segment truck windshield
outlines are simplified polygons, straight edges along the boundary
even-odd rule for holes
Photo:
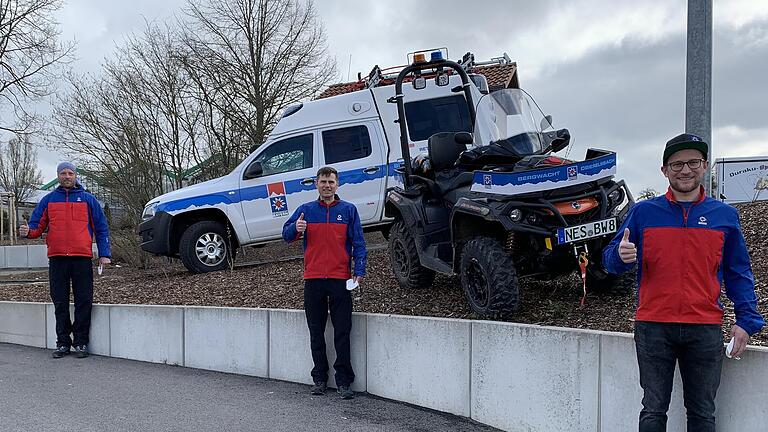
[[[405,104],[408,133],[411,141],[419,141],[426,140],[435,133],[444,132],[472,132],[472,127],[466,101],[462,95],[452,95],[443,97],[410,102]]]
[[[546,145],[542,137],[542,132],[548,132],[554,130],[550,122],[545,117],[528,93],[520,89],[505,89],[483,96],[478,103],[475,130],[475,146],[482,146],[494,143],[504,146],[521,155],[526,155],[541,152]]]

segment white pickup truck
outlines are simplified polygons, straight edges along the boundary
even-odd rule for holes
[[[314,176],[321,166],[331,165],[339,172],[339,197],[357,206],[364,229],[388,231],[391,221],[384,213],[386,190],[402,184],[402,175],[396,171],[403,164],[399,126],[395,122],[398,117],[392,76],[375,67],[367,78],[344,85],[344,93],[287,107],[269,138],[228,175],[213,180],[183,188],[154,198],[145,207],[139,229],[142,249],[154,254],[181,258],[186,268],[193,272],[209,272],[229,267],[235,248],[261,244],[280,239],[284,222],[298,205],[317,198]],[[409,102],[405,105],[411,155],[427,153],[427,139],[435,133],[445,131],[472,132],[472,124],[458,74],[431,75],[402,88]],[[488,62],[476,63],[468,53],[462,61],[475,84],[471,89],[475,102],[490,88],[517,87],[516,65],[505,56]]]

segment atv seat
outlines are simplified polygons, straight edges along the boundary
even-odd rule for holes
[[[473,174],[471,171],[465,171],[456,167],[455,164],[461,154],[467,150],[467,144],[472,144],[472,134],[465,132],[443,132],[432,135],[428,141],[428,153],[435,180],[435,186],[432,190],[450,201],[449,192],[472,182]]]
[[[467,144],[472,144],[472,135],[466,132],[443,132],[432,135],[428,140],[428,154],[434,173],[453,168],[461,153],[467,150]]]

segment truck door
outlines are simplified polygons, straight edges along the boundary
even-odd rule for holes
[[[316,152],[314,150],[315,134],[311,132],[281,139],[268,144],[246,167],[241,175],[240,188],[242,208],[250,240],[265,240],[279,238],[282,234],[283,224],[299,205],[317,198],[316,188],[314,184]],[[256,163],[261,164],[262,174],[248,180],[242,175]]]
[[[383,206],[383,198],[387,169],[385,161],[384,141],[380,131],[372,121],[361,124],[321,129],[322,152],[324,165],[333,166],[339,173],[340,186],[338,192],[339,198],[352,203],[357,207],[362,223],[379,220]]]

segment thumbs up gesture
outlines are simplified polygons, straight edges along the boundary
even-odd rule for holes
[[[307,223],[304,219],[304,213],[301,213],[297,221],[296,222],[296,228],[299,233],[303,233],[306,229],[307,225]]]
[[[19,235],[21,237],[27,237],[27,236],[29,232],[29,228],[26,221],[22,217],[22,222],[18,229]]]
[[[637,249],[634,243],[629,241],[630,232],[629,228],[625,228],[624,234],[622,239],[619,245],[619,255],[621,259],[624,263],[628,264],[636,262],[637,256]]]

